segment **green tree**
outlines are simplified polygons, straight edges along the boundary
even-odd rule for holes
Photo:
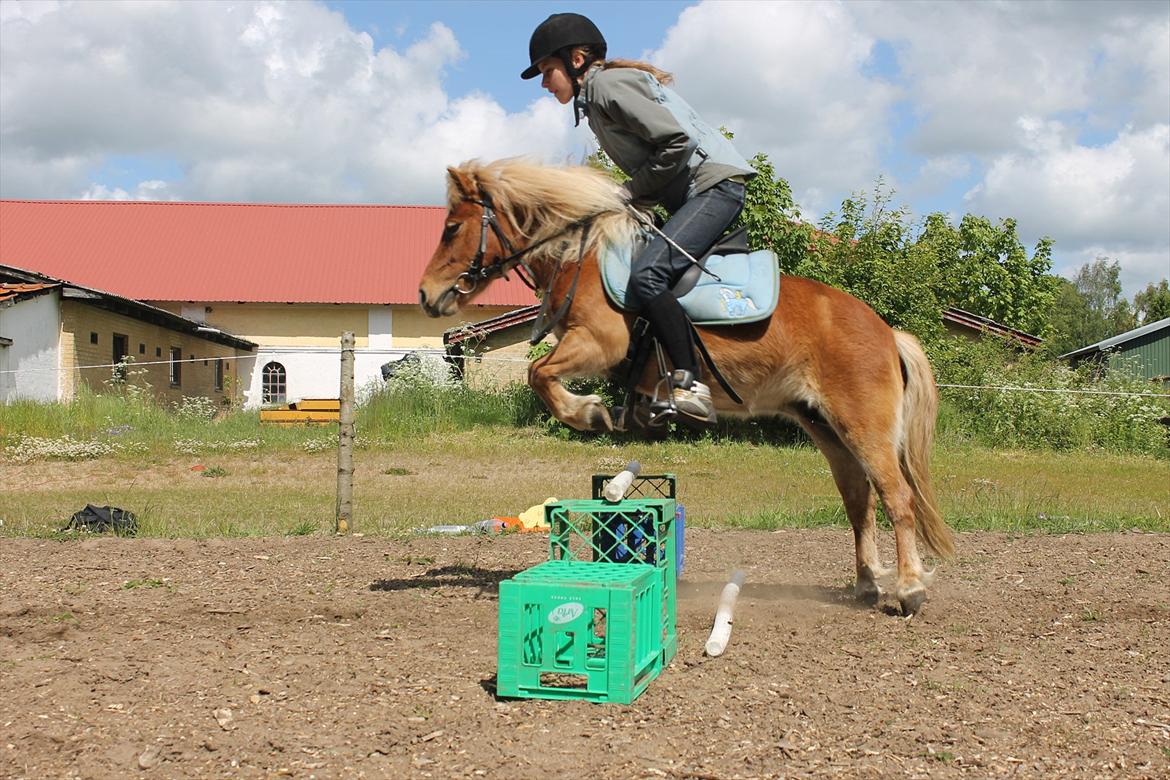
[[[1144,289],[1135,294],[1133,301],[1133,308],[1137,325],[1145,325],[1166,318],[1170,317],[1170,283],[1167,279],[1163,279],[1156,285],[1152,282]]]
[[[585,157],[583,163],[587,166],[600,170],[606,173],[618,183],[623,184],[630,179],[608,156],[602,149],[599,148]]]
[[[935,291],[937,272],[933,256],[915,247],[914,232],[907,206],[892,207],[893,194],[880,179],[871,195],[856,193],[843,201],[839,212],[830,212],[821,219],[811,250],[793,270],[799,275],[811,277],[844,290],[866,302],[884,319],[893,326],[911,331],[929,343],[942,335],[941,308]]]
[[[919,243],[922,249],[934,255],[938,266],[938,298],[943,305],[957,307],[1030,333],[1041,333],[1047,317],[1046,313],[1055,293],[1056,281],[1050,274],[1052,241],[1048,238],[1040,239],[1030,257],[1018,238],[1014,219],[1005,219],[994,225],[986,218],[969,215],[964,216],[956,229],[945,215],[937,213],[928,216]]]
[[[794,273],[807,258],[814,231],[812,226],[801,221],[801,214],[794,201],[789,183],[775,173],[774,167],[764,153],[758,153],[749,161],[757,173],[746,185],[744,209],[733,227],[747,227],[750,247],[770,249],[776,253],[781,272]]]
[[[1093,261],[1082,266],[1075,274],[1072,281],[1062,280],[1058,296],[1054,300],[1049,320],[1048,347],[1053,354],[1058,355],[1089,345],[1131,329],[1135,326],[1134,309],[1122,295],[1119,262],[1099,257]]]
[[[1133,314],[1128,302],[1122,295],[1120,280],[1120,263],[1099,256],[1096,260],[1081,267],[1073,279],[1078,290],[1086,299],[1090,312],[1100,323],[1104,331],[1102,339],[1133,328]]]
[[[1078,290],[1076,285],[1071,281],[1062,277],[1056,277],[1056,288],[1045,333],[1045,346],[1051,356],[1058,356],[1100,340],[1103,327],[1094,326],[1087,299]]]

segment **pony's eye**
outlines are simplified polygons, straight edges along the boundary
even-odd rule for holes
[[[443,234],[442,239],[445,243],[451,241],[461,227],[461,223],[455,222],[457,223],[450,223],[446,225]]]

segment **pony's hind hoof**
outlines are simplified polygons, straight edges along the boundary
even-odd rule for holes
[[[903,615],[908,617],[918,613],[923,603],[927,601],[927,592],[925,588],[921,586],[908,592],[902,593],[898,596]]]

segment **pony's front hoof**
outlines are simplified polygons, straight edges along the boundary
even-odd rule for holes
[[[925,587],[920,585],[912,589],[905,591],[899,591],[898,598],[903,614],[908,617],[918,613],[923,603],[927,601],[927,592]]]

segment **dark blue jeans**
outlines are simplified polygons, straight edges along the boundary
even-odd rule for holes
[[[746,187],[741,183],[725,180],[688,200],[675,212],[662,228],[663,232],[697,259],[710,248],[743,210]],[[626,298],[626,309],[640,311],[660,294],[670,289],[691,264],[689,260],[657,234],[633,259]]]

